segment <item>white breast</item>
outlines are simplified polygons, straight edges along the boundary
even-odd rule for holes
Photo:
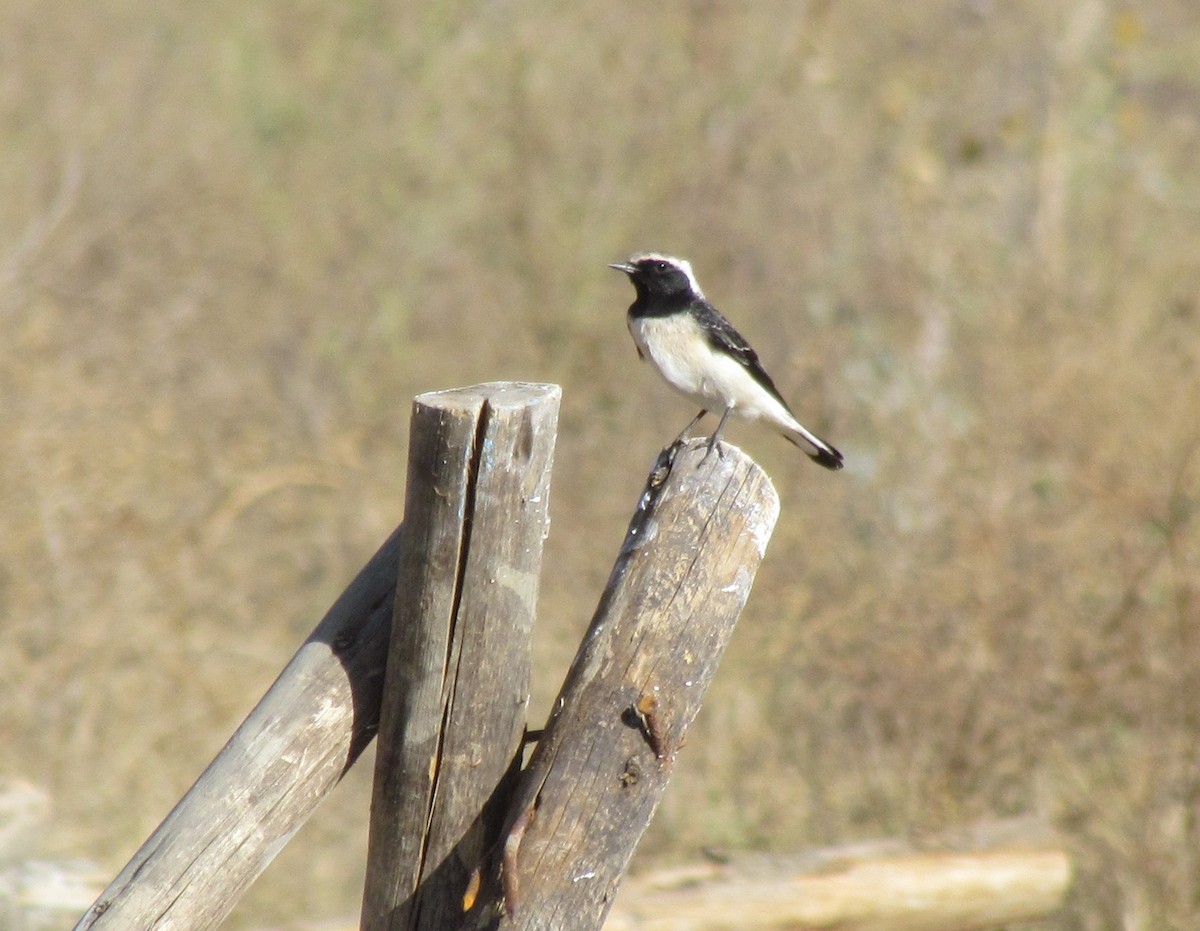
[[[742,364],[731,356],[715,351],[699,324],[684,313],[670,316],[634,319],[628,321],[630,331],[639,349],[672,387],[701,407],[716,412],[729,408],[749,419],[764,418],[781,426],[789,426],[795,423],[785,407],[754,379]]]
[[[672,387],[701,404],[709,400],[704,390],[705,370],[711,366],[713,354],[701,329],[692,318],[683,313],[670,316],[634,319],[629,320],[629,328],[639,349]]]

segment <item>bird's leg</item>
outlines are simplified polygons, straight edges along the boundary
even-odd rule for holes
[[[719,435],[728,417],[732,410],[732,407],[727,407],[722,415],[716,428],[709,440],[707,446],[707,450],[704,457],[701,462],[703,463],[716,447],[719,458],[723,458],[723,453],[718,445]]]
[[[705,409],[700,411],[698,415],[689,422],[676,438],[671,445],[675,445],[685,438],[686,434],[709,412]]]

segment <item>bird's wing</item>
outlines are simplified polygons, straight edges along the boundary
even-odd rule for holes
[[[703,327],[709,343],[716,349],[727,353],[737,360],[748,372],[752,377],[790,412],[790,408],[761,364],[758,355],[745,339],[718,310],[706,301],[701,301],[696,307],[696,316]]]

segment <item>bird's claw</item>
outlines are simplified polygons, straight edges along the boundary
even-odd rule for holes
[[[718,459],[723,461],[724,457],[724,452],[718,440],[717,442],[710,441],[707,445],[706,451],[699,465],[703,465],[714,451],[715,450],[718,456]]]

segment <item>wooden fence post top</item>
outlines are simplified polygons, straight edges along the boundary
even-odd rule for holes
[[[507,381],[503,382],[488,382],[467,386],[422,393],[415,398],[414,403],[427,407],[475,409],[484,401],[493,407],[504,406],[518,407],[541,400],[554,401],[561,399],[562,389],[556,384]]]

